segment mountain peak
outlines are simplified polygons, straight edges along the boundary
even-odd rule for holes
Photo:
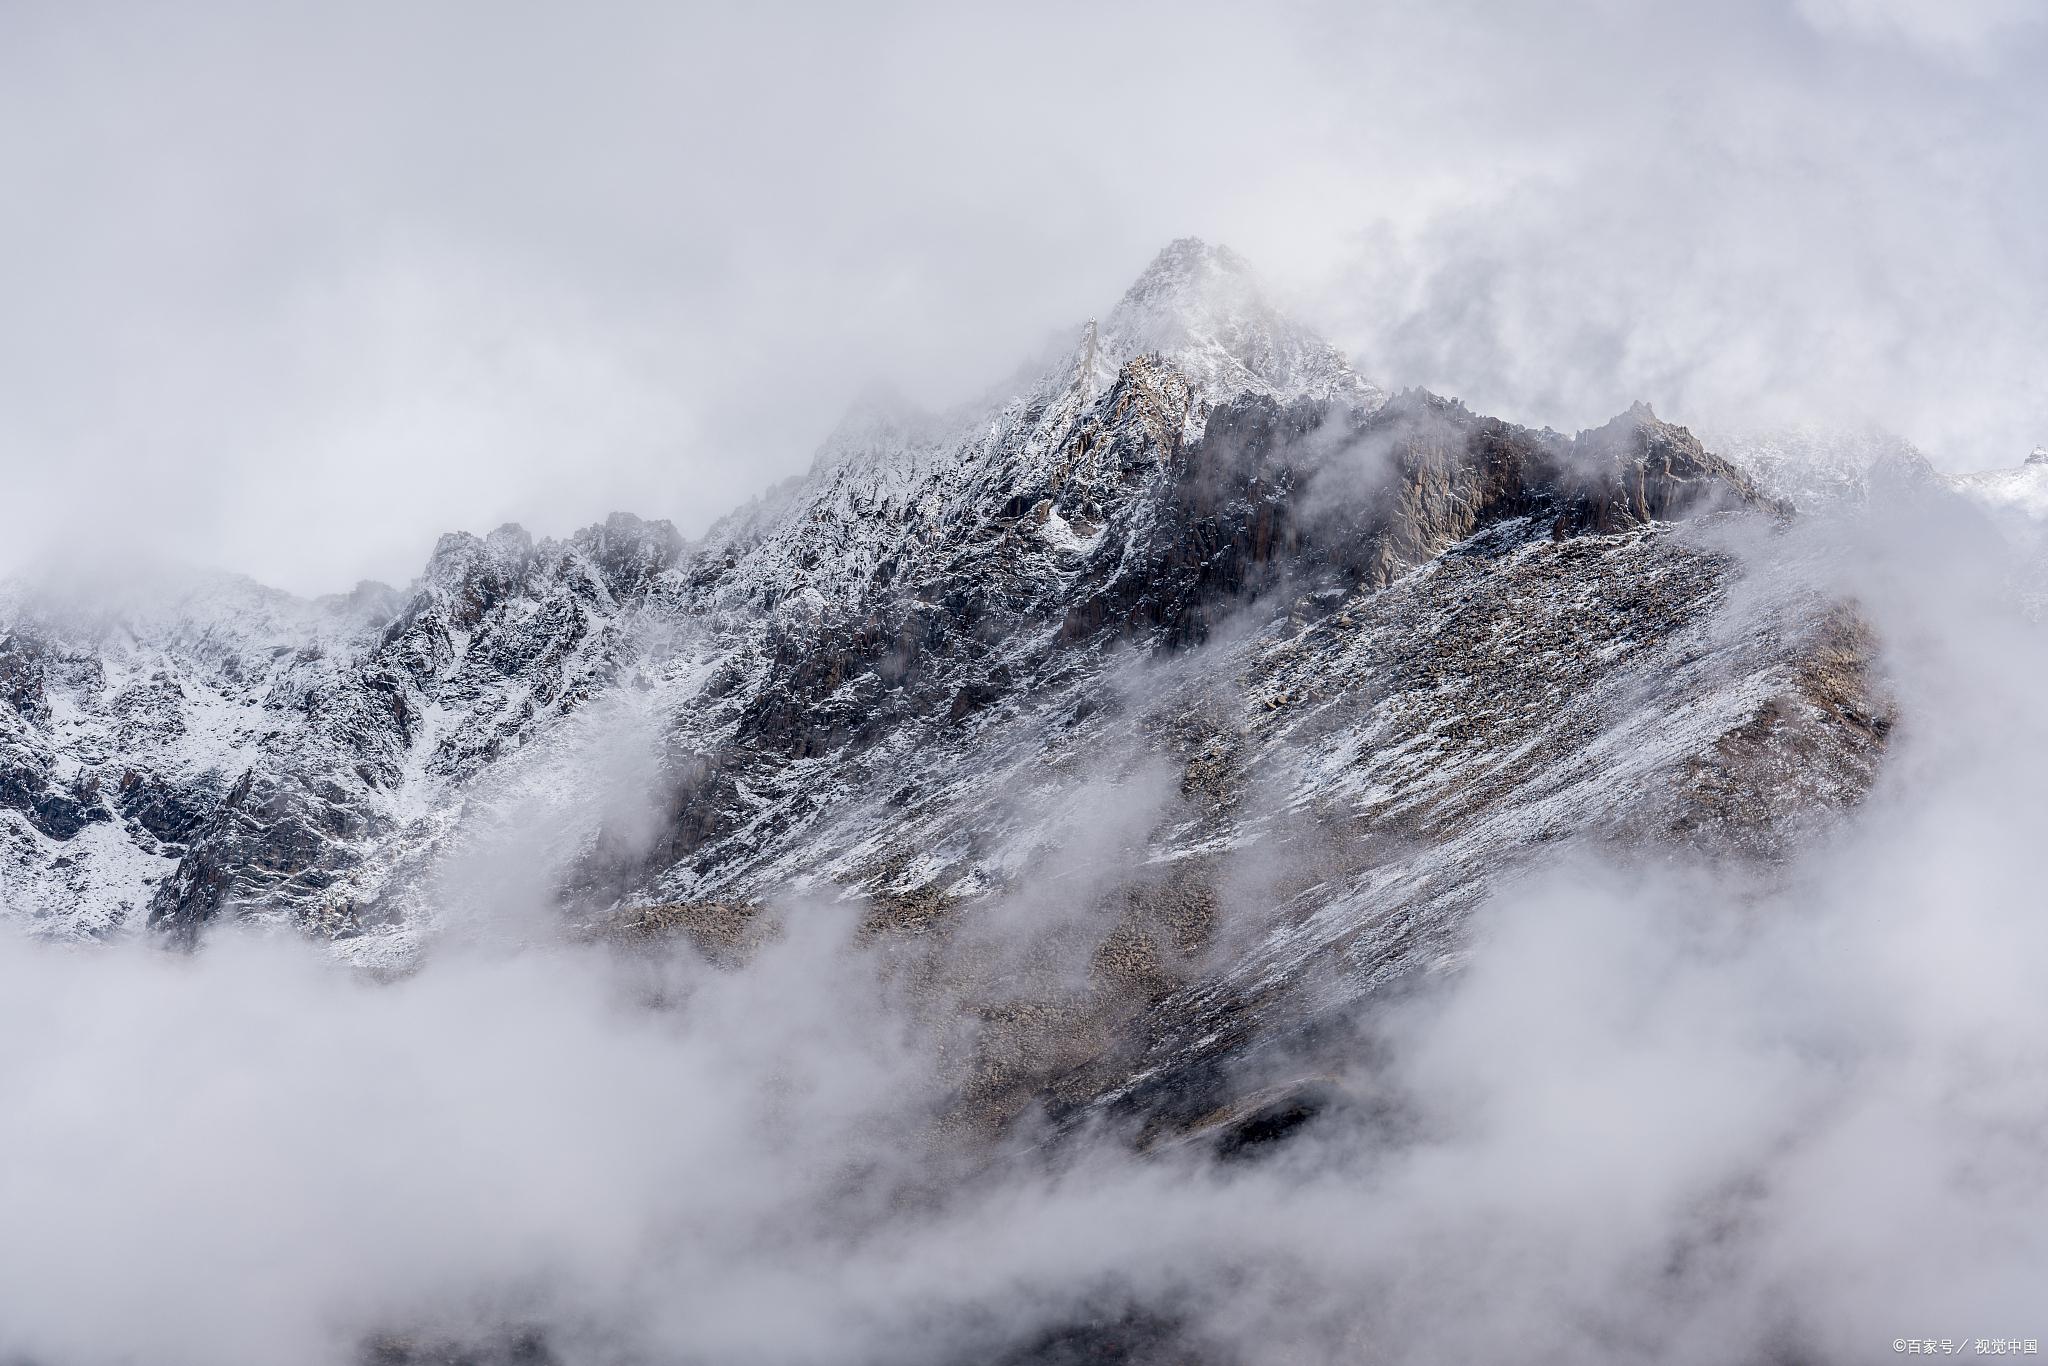
[[[2024,463],[2029,466],[2041,466],[2048,465],[2048,446],[2035,446]]]
[[[1635,400],[1630,406],[1599,426],[1581,431],[1577,439],[1590,441],[1626,439],[1646,430],[1654,432],[1671,427],[1658,417],[1647,401]]]
[[[1248,262],[1229,248],[1211,245],[1195,237],[1183,237],[1165,246],[1131,285],[1103,322],[1103,333],[1141,339],[1150,334],[1177,328],[1187,329],[1245,318],[1267,319],[1273,313]]]
[[[963,459],[974,434],[1013,401],[1038,420],[1050,411],[1072,415],[1112,387],[1127,364],[1139,356],[1155,355],[1179,373],[1194,395],[1183,422],[1185,438],[1199,436],[1211,406],[1248,394],[1286,402],[1306,398],[1339,402],[1367,412],[1384,405],[1386,393],[1356,373],[1340,350],[1269,303],[1249,263],[1233,249],[1182,236],[1161,249],[1108,313],[1083,325],[1070,350],[1054,353],[1049,369],[1020,371],[1018,390],[997,389],[978,403],[936,413],[922,409],[885,384],[862,390],[814,455],[807,479],[822,486],[860,485],[866,494],[887,500],[903,493],[932,464]]]
[[[1256,288],[1255,273],[1245,259],[1227,246],[1212,245],[1197,237],[1189,236],[1173,240],[1160,251],[1127,291],[1126,300],[1154,298],[1192,287],[1198,288],[1220,279],[1239,280]]]
[[[1272,305],[1247,260],[1231,249],[1190,236],[1173,240],[1155,256],[1106,317],[1087,334],[1082,363],[1094,384],[1107,385],[1124,363],[1138,355],[1159,354],[1212,399],[1252,391],[1283,399],[1305,396],[1346,399],[1373,408],[1384,402],[1384,393],[1354,373],[1338,349]]]

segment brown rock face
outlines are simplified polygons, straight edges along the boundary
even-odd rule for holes
[[[1166,512],[1154,525],[1136,573],[1121,574],[1067,614],[1064,635],[1072,641],[1109,626],[1126,632],[1159,627],[1174,645],[1206,639],[1212,619],[1263,593],[1384,586],[1464,538],[1511,518],[1545,517],[1555,535],[1604,534],[1729,508],[1777,508],[1739,471],[1703,449],[1687,430],[1660,422],[1642,404],[1601,428],[1570,439],[1473,415],[1460,404],[1417,391],[1404,394],[1368,416],[1330,404],[1246,401],[1212,413],[1205,436],[1177,464]]]

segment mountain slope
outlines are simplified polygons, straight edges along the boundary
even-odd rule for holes
[[[1013,396],[937,418],[878,403],[848,419],[810,469],[686,547],[668,525],[619,516],[563,541],[447,536],[413,586],[306,604],[232,580],[88,611],[48,588],[15,593],[0,620],[0,904],[52,935],[103,936],[145,922],[189,944],[214,920],[254,916],[296,923],[360,963],[403,966],[443,927],[527,910],[608,933],[676,932],[740,943],[787,898],[857,899],[871,927],[915,947],[926,990],[959,998],[986,1026],[961,1085],[963,1114],[1000,1125],[1036,1101],[1196,1114],[1220,1102],[1215,1060],[1456,949],[1460,914],[1501,881],[1583,840],[1766,862],[1859,799],[1892,724],[1854,615],[1791,587],[1748,581],[1734,539],[1770,536],[1787,509],[1647,407],[1573,438],[1518,428],[1417,391],[1390,400],[1319,339],[1273,310],[1231,253],[1175,242],[1064,358]]]

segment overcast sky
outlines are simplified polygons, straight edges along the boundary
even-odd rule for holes
[[[1572,429],[1645,397],[1665,416],[1706,425],[1876,421],[1900,430],[1952,469],[2016,463],[2048,435],[2047,8],[2033,0],[1729,0],[1698,4],[1452,0],[1293,6],[492,4],[0,3],[0,567],[51,549],[139,548],[230,567],[303,592],[411,576],[441,530],[517,520],[554,534],[625,507],[692,531],[807,458],[852,393],[878,379],[936,403],[978,391],[1059,330],[1106,308],[1164,241],[1188,232],[1230,243],[1382,383],[1430,385],[1509,418]]]

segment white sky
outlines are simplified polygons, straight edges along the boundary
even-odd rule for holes
[[[623,507],[695,530],[772,479],[800,468],[853,392],[878,379],[937,403],[978,391],[1059,330],[1105,308],[1162,243],[1187,232],[1229,242],[1383,383],[1423,383],[1510,418],[1571,429],[1645,397],[1665,416],[1706,425],[1877,421],[1902,431],[1952,469],[2016,463],[2048,434],[2048,113],[2048,7],[2029,0],[1731,0],[1709,4],[1471,0],[1329,5],[699,6],[660,4],[105,5],[5,0],[0,28],[0,568],[48,551],[146,550],[227,566],[303,592],[412,575],[440,531],[514,520],[557,534]]]

